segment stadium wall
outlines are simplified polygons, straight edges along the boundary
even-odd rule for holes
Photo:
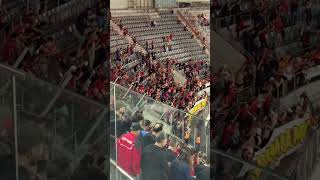
[[[210,54],[214,54],[214,56],[218,57],[219,61],[215,63],[214,64],[213,69],[214,67],[214,71],[218,71],[219,69],[225,65],[229,65],[228,66],[233,73],[239,72],[238,71],[246,60],[246,59],[243,54],[242,54],[229,43],[218,34],[216,32],[212,31],[210,31],[212,39],[214,39],[215,43],[213,45],[212,51],[214,51]]]
[[[128,9],[128,0],[111,0],[110,3],[110,8],[113,9]]]

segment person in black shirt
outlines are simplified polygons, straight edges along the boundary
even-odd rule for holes
[[[142,153],[141,164],[141,180],[168,180],[169,168],[167,161],[166,154],[164,150],[164,148],[167,143],[167,138],[165,133],[161,132],[160,132],[156,138],[155,140],[155,144],[152,144],[146,147],[145,148]]]
[[[168,162],[170,163],[177,158],[176,157],[176,156],[174,152],[176,151],[177,147],[177,141],[173,138],[169,138],[169,147],[166,149],[167,157]]]
[[[207,156],[205,155],[201,152],[199,152],[198,157],[197,156],[199,164],[195,167],[194,172],[195,170],[196,179],[199,180],[209,180],[210,178],[210,166],[207,165],[208,159],[207,161]]]
[[[163,124],[161,123],[156,123],[152,129],[152,132],[147,134],[144,136],[142,142],[143,140],[143,148],[151,144],[154,144],[155,142],[156,137],[161,133],[163,128]]]

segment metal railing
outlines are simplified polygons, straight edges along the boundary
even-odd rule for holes
[[[23,141],[23,147],[29,149],[34,146],[27,135],[32,128],[36,140],[37,138],[46,148],[48,158],[47,162],[55,166],[59,166],[59,162],[63,161],[68,162],[65,167],[59,174],[53,175],[57,179],[60,175],[70,177],[76,173],[80,161],[86,154],[90,153],[90,149],[94,146],[98,145],[103,154],[107,154],[107,142],[106,140],[108,127],[105,120],[109,118],[107,113],[107,107],[94,101],[64,89],[63,87],[58,87],[34,78],[24,73],[7,66],[0,64],[0,77],[1,81],[0,87],[7,85],[7,82],[11,82],[1,95],[0,109],[7,109],[10,111],[5,115],[13,121],[14,132],[9,140],[13,147],[14,152],[12,152],[15,157],[20,157],[17,153]],[[50,106],[45,114],[40,114],[48,105]],[[17,167],[16,174],[17,179],[20,175]],[[16,165],[19,163],[19,158],[17,158]],[[54,102],[51,98],[55,97]],[[2,131],[2,125],[0,128]],[[48,169],[44,169],[46,172]]]
[[[110,159],[110,180],[134,180],[134,178],[133,178],[121,168],[118,166],[114,160]]]
[[[130,89],[125,88],[117,84],[111,83],[111,101],[113,101],[113,105],[112,109],[117,112],[120,107],[125,107],[129,113],[133,115],[137,110],[143,110],[143,115],[145,119],[149,120],[154,123],[159,122],[163,123],[167,133],[172,134],[182,139],[183,139],[186,130],[189,128],[191,129],[190,140],[191,145],[195,146],[195,142],[194,139],[196,138],[195,129],[199,129],[199,132],[203,132],[201,139],[205,139],[205,137],[210,135],[205,134],[205,132],[200,130],[206,128],[207,120],[200,118],[196,115],[191,114],[175,108],[161,102],[155,100],[145,95],[136,92]],[[176,121],[188,123],[186,127],[182,126],[180,130],[174,130],[175,125]],[[202,145],[203,149],[207,146],[203,143]],[[115,127],[117,124],[115,122]]]

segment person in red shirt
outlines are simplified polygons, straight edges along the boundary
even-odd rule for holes
[[[258,105],[259,103],[259,102],[258,98],[255,98],[251,103],[250,108],[250,112],[254,114],[257,114],[259,109]]]
[[[285,0],[281,0],[280,4],[280,8],[279,6],[281,13],[282,11],[285,15],[289,14],[289,5]]]
[[[123,135],[117,140],[117,164],[125,171],[130,175],[134,177],[138,177],[140,174],[141,149],[141,145],[139,139],[138,141],[138,137],[139,135],[141,130],[143,130],[139,122],[135,123],[132,123],[130,132]]]
[[[6,42],[3,47],[1,51],[2,51],[1,54],[3,58],[3,61],[8,62],[9,65],[13,65],[14,62],[18,56],[18,49],[17,38],[17,34],[15,33],[14,32]]]
[[[278,15],[275,21],[275,28],[276,32],[280,34],[282,39],[281,38],[281,43],[282,41],[285,37],[284,24],[282,19],[280,15]]]
[[[221,148],[225,150],[227,150],[232,147],[232,139],[231,139],[233,135],[238,128],[239,126],[238,122],[234,121],[232,122],[226,126],[223,132],[223,135],[221,145],[222,145]]]

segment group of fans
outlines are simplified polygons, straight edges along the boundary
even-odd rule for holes
[[[298,87],[305,85],[306,81],[306,76],[305,71],[312,67],[319,65],[320,55],[319,45],[312,43],[311,39],[317,36],[317,26],[315,20],[312,16],[311,6],[313,2],[308,0],[303,2],[292,0],[290,1],[280,1],[276,4],[268,3],[270,1],[257,1],[239,2],[220,4],[216,1],[214,2],[215,15],[219,22],[216,29],[225,28],[230,31],[234,30],[236,37],[234,40],[238,42],[248,54],[248,60],[242,67],[237,74],[233,74],[229,68],[225,66],[213,74],[214,102],[214,109],[212,115],[216,122],[211,127],[212,138],[217,148],[227,152],[231,152],[244,159],[249,161],[253,160],[255,153],[266,145],[269,141],[274,129],[289,122],[298,118],[308,117],[317,121],[318,117],[314,113],[312,104],[306,93],[301,94],[297,104],[293,104],[287,110],[280,110],[277,99]],[[300,24],[305,29],[301,32],[302,36],[298,36],[290,42],[283,42],[287,35],[284,28]],[[227,165],[221,165],[226,168],[216,173],[216,177],[223,178],[228,178],[233,177],[229,174],[234,170]],[[287,43],[297,43],[297,47],[289,48],[295,52],[289,51],[284,54],[278,52],[281,47]],[[299,22],[297,16],[298,11],[304,12],[305,22]],[[257,3],[267,3],[265,6],[257,6]],[[252,21],[245,19],[245,15],[250,16]],[[234,18],[236,24],[232,24]],[[300,11],[302,7],[304,11]]]
[[[193,148],[187,145],[192,144],[190,135],[191,131],[190,121],[185,113],[165,109],[161,120],[172,127],[172,131],[175,137],[166,135],[163,123],[153,123],[143,118],[143,113],[139,111],[133,115],[127,110],[125,105],[116,110],[116,128],[112,131],[116,140],[116,144],[113,150],[113,158],[117,159],[117,164],[131,176],[138,179],[166,179],[170,180],[181,179],[209,179],[210,168],[208,159],[204,153],[197,148]],[[126,48],[121,47],[115,50],[115,54],[111,54],[112,72],[111,81],[142,94],[173,107],[189,112],[196,102],[202,99],[208,98],[207,92],[199,96],[197,93],[204,89],[209,81],[209,64],[205,61],[194,61],[190,60],[183,62],[179,62],[173,58],[168,58],[162,61],[157,59],[156,54],[158,51],[155,46],[155,42],[151,40],[141,45],[145,51],[137,51],[137,42],[133,36],[133,44],[129,44]],[[160,47],[160,52],[167,52],[172,50],[172,45],[175,40],[175,33],[170,33],[163,38],[164,45]],[[112,20],[118,25],[121,32],[120,36],[130,36],[130,33],[121,20]],[[186,83],[178,82],[174,79],[174,71],[177,71],[186,77]],[[151,22],[149,27],[153,27],[157,26],[157,22]],[[200,144],[200,137],[197,137],[195,144]],[[133,67],[128,67],[131,63]],[[115,123],[110,126],[114,127]]]
[[[115,61],[112,61],[113,65],[112,72],[111,81],[116,81],[116,83],[128,88],[130,88],[142,94],[144,94],[156,100],[185,111],[189,111],[200,98],[197,93],[206,87],[206,85],[209,81],[209,66],[208,62],[202,61],[198,61],[178,62],[174,59],[167,58],[165,61],[161,62],[155,58],[153,42],[151,41],[150,43],[146,43],[145,48],[147,54],[137,51],[133,51],[135,44],[128,45],[127,49],[118,48],[114,55]],[[186,79],[185,83],[177,82],[174,79],[174,70],[179,70],[185,75]],[[137,63],[132,67],[126,68],[124,65],[138,59]],[[174,42],[174,35],[171,34],[164,38]],[[170,50],[170,43],[162,51]]]
[[[108,75],[107,56],[108,49],[107,8],[106,1],[102,0],[92,1],[92,7],[83,8],[88,4],[81,6],[74,6],[82,9],[77,15],[76,11],[72,11],[72,17],[60,17],[61,22],[52,22],[53,18],[44,18],[41,13],[45,13],[44,8],[33,7],[32,4],[25,4],[24,1],[18,1],[19,8],[11,6],[12,1],[0,1],[0,27],[1,35],[0,57],[0,62],[19,69],[30,75],[57,85],[70,77],[67,84],[67,88],[92,98],[99,100],[106,98],[106,76]],[[34,180],[44,180],[48,179],[65,180],[69,179],[80,180],[94,179],[98,180],[107,179],[105,166],[106,162],[105,153],[106,149],[99,145],[93,145],[79,162],[71,165],[70,159],[60,156],[53,159],[47,136],[50,133],[44,132],[47,129],[32,121],[26,120],[25,116],[19,114],[18,138],[18,157],[15,156],[14,133],[13,122],[12,118],[8,118],[1,122],[0,127],[0,157],[1,161],[0,174],[0,179],[11,180],[16,179],[16,171],[18,171],[19,179]],[[59,16],[66,12],[60,12],[51,16]],[[17,157],[18,169],[16,169],[15,162]],[[60,1],[60,6],[68,2]],[[53,7],[61,10],[64,8],[57,7]],[[6,7],[7,2],[11,7]],[[24,55],[24,49],[28,49]],[[16,14],[13,16],[8,16],[11,14]]]
[[[166,179],[170,180],[187,179],[210,179],[210,167],[208,158],[204,153],[191,147],[186,145],[184,142],[180,141],[172,136],[169,137],[165,132],[163,127],[163,123],[152,123],[144,118],[141,111],[137,111],[129,120],[125,119],[121,113],[116,115],[118,120],[116,127],[112,132],[117,138],[115,149],[110,150],[115,152],[111,152],[116,159],[119,166],[131,176],[137,179],[145,180],[150,179],[160,179],[158,180]],[[125,112],[122,107],[120,112]]]
[[[102,101],[106,98],[106,92],[107,68],[108,36],[106,27],[107,11],[105,1],[99,0],[94,8],[89,7],[84,11],[74,15],[68,25],[56,23],[52,23],[48,20],[39,18],[39,14],[32,9],[23,8],[21,16],[21,20],[10,22],[11,26],[6,30],[7,37],[1,49],[1,60],[2,62],[16,67],[35,77],[48,81],[54,84],[59,84],[70,77],[67,88],[83,95]],[[22,51],[28,47],[26,54],[19,61],[19,56],[22,56]],[[56,33],[52,31],[56,28]]]

